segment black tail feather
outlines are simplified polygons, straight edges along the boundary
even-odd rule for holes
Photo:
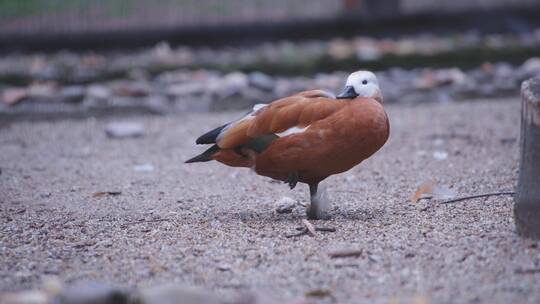
[[[196,140],[196,144],[209,144],[216,143],[216,140],[218,136],[221,132],[228,124],[219,127],[206,133],[201,136]]]
[[[186,163],[203,162],[207,162],[212,160],[211,156],[215,153],[221,149],[216,145],[214,145],[199,155],[196,156],[184,162]]]

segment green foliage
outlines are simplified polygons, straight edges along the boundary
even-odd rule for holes
[[[149,5],[154,6],[163,6],[178,7],[188,11],[194,14],[204,14],[210,16],[218,16],[226,14],[233,14],[238,6],[229,4],[219,1],[204,1],[200,2],[196,0],[155,0],[154,2],[145,0],[0,0],[0,18],[35,16],[43,14],[63,12],[72,12],[77,13],[77,10],[84,9],[95,9],[105,16],[114,17],[119,17],[128,16],[134,12],[147,9]],[[257,2],[262,0],[253,0]]]
[[[87,6],[94,1],[88,0],[72,0],[68,1],[60,0],[0,0],[0,17],[17,17],[30,16],[53,12],[60,12],[72,9]]]

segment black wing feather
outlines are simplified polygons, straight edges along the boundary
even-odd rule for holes
[[[184,162],[186,163],[203,162],[207,162],[212,160],[212,155],[220,150],[218,146],[216,145],[214,145],[202,153]]]
[[[221,126],[206,133],[201,136],[196,140],[196,144],[215,144],[218,136],[225,127],[229,125],[230,124],[226,124],[222,126]]]

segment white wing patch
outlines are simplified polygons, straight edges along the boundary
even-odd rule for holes
[[[266,104],[256,104],[256,106],[255,104],[251,113],[255,112],[268,105]]]
[[[293,127],[286,130],[282,132],[278,133],[276,133],[277,136],[282,137],[283,137],[294,134],[302,133],[308,129],[310,127],[308,126],[304,127],[306,128]]]
[[[325,90],[321,90],[324,96],[325,97],[329,98],[336,99],[336,95],[331,92]]]

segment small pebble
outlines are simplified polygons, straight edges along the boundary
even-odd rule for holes
[[[105,86],[97,84],[92,84],[94,85],[90,85],[87,89],[87,96],[91,98],[102,100],[106,100],[106,99],[110,98],[111,93],[109,88]]]
[[[114,138],[123,138],[136,137],[140,137],[144,135],[144,128],[142,124],[134,122],[113,122],[108,124],[105,128],[105,132],[109,137]]]
[[[219,304],[224,303],[221,299],[210,292],[210,290],[202,288],[200,289],[178,285],[165,285],[141,290],[136,298],[135,303],[155,304],[172,303],[195,304],[201,303],[214,304]]]
[[[78,282],[69,286],[58,295],[56,301],[52,301],[52,303],[86,304],[90,303],[113,304],[120,304],[128,302],[128,297],[124,290],[101,282]]]
[[[40,194],[40,197],[43,198],[47,198],[51,197],[52,193],[51,195],[51,192],[48,192]]]
[[[296,200],[293,199],[289,197],[282,197],[281,199],[276,202],[276,212],[280,214],[291,213],[297,204]]]
[[[150,172],[154,171],[154,166],[151,164],[141,164],[139,165],[135,165],[133,168],[134,171],[137,172]]]
[[[217,264],[217,269],[221,271],[227,271],[231,270],[231,266],[227,264],[219,264],[218,266]]]
[[[437,160],[446,160],[448,157],[448,153],[445,151],[437,151],[433,152],[433,158]]]

